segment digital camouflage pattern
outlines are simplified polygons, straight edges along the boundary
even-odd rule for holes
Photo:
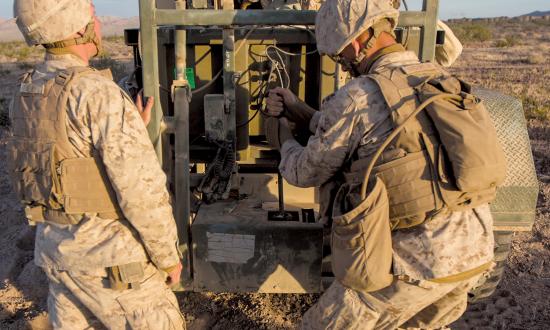
[[[94,214],[87,214],[78,225],[38,224],[35,249],[35,262],[38,266],[62,270],[81,271],[150,260],[160,269],[166,269],[180,262],[176,246],[177,232],[166,186],[166,177],[159,164],[143,123],[133,103],[113,81],[98,74],[84,76],[71,86],[67,107],[67,132],[74,151],[78,156],[87,157],[91,152],[98,153],[103,162],[121,208],[125,216],[125,220],[103,219]],[[86,65],[75,55],[48,55],[45,62],[37,67],[34,75],[45,74],[53,78],[58,70]]]
[[[59,271],[54,269],[47,269],[46,271],[49,281],[48,312],[51,323],[55,329],[96,329],[103,328],[102,323],[109,329],[150,329],[177,330],[186,328],[183,317],[180,313],[175,295],[164,283],[164,278],[153,265],[147,264],[144,270],[144,277],[140,282],[140,288],[121,291],[116,291],[108,288],[105,270],[90,272]]]
[[[466,311],[467,301],[467,293],[477,282],[481,275],[479,275],[467,280],[453,283],[441,284],[425,281],[413,281],[405,279],[397,279],[387,288],[374,292],[368,293],[355,291],[345,287],[336,280],[312,308],[303,316],[302,329],[306,330],[327,329],[335,330],[368,329],[438,329],[442,328],[458,319]]]
[[[302,187],[320,186],[334,180],[355,152],[359,158],[366,158],[372,155],[392,130],[390,112],[378,87],[373,81],[365,77],[360,77],[353,80],[323,102],[316,132],[309,140],[307,146],[303,147],[293,140],[286,142],[281,149],[282,160],[279,168],[282,174],[289,183]],[[445,277],[464,272],[491,262],[493,258],[493,220],[488,206],[484,205],[472,210],[447,214],[441,214],[425,224],[411,229],[392,232],[393,250],[393,270],[395,275],[405,275],[418,280],[426,280]],[[417,56],[412,52],[396,52],[384,56],[373,65],[372,70],[419,63]],[[360,202],[359,189],[350,194],[353,206]],[[324,204],[333,202],[325,199]],[[323,210],[327,205],[320,205]]]
[[[90,10],[91,0],[19,0],[14,2],[14,15],[16,22],[28,45],[35,45],[51,43],[57,41],[63,40],[85,27],[92,20],[92,15]]]
[[[317,13],[315,29],[316,33],[317,47],[320,54],[337,55],[353,40],[380,20],[386,18],[390,20],[392,29],[397,26],[399,11],[395,9],[393,0],[332,0],[330,1],[325,1]]]

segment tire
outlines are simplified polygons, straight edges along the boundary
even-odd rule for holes
[[[469,302],[472,303],[479,301],[492,295],[495,291],[503,276],[507,258],[510,252],[513,232],[497,231],[499,232],[494,232],[495,243],[494,258],[496,265],[494,269],[490,272],[489,276],[481,279],[473,290],[469,294]]]

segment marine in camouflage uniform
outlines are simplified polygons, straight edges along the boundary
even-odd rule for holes
[[[466,274],[479,267],[483,268],[492,262],[494,244],[492,228],[493,221],[488,204],[484,204],[463,212],[443,212],[418,226],[392,232],[393,256],[392,271],[395,278],[389,287],[373,292],[362,292],[346,287],[336,280],[303,318],[302,329],[392,329],[400,327],[409,328],[441,328],[459,318],[466,309],[468,291],[475,285],[481,275],[477,272],[451,280],[458,274]],[[313,135],[305,147],[296,142],[280,122],[279,135],[270,139],[282,144],[279,171],[288,182],[299,187],[325,186],[335,182],[352,157],[363,159],[371,157],[393,129],[390,110],[378,85],[364,74],[420,63],[416,54],[394,46],[394,50],[378,57],[369,69],[324,100],[319,112],[312,111],[287,90],[275,89],[268,99],[268,112],[273,115],[283,115],[295,122],[307,122]],[[339,55],[330,49],[342,45],[342,36],[337,34],[339,29],[348,35],[359,35],[354,29],[366,30],[379,19],[397,17],[397,11],[391,8],[390,1],[363,0],[359,1],[337,0],[326,2],[318,13],[316,31],[319,51],[331,55]],[[355,191],[348,196],[354,206],[361,202],[359,193]],[[321,210],[330,208],[334,200],[321,199]],[[289,106],[284,114],[281,102]],[[272,130],[267,123],[268,139]],[[334,21],[339,14],[341,21]]]
[[[166,177],[159,164],[140,114],[132,101],[109,77],[87,68],[87,61],[71,52],[69,48],[59,43],[47,50],[45,61],[37,66],[26,77],[21,89],[24,92],[45,90],[45,84],[59,78],[62,72],[81,70],[88,72],[79,77],[64,94],[68,99],[56,109],[65,112],[56,116],[65,120],[59,126],[66,131],[70,152],[82,160],[93,155],[102,163],[108,184],[115,194],[121,217],[104,217],[101,212],[87,212],[76,217],[76,223],[64,224],[51,221],[46,214],[37,224],[34,262],[45,271],[49,280],[48,313],[54,329],[85,329],[105,326],[111,329],[181,329],[186,327],[175,296],[166,284],[166,274],[181,266],[177,246],[177,232],[166,186]],[[14,7],[17,23],[30,44],[49,44],[63,40],[95,19],[90,0],[52,1],[16,0]],[[121,289],[114,289],[109,279],[112,269],[124,269],[125,265],[133,265],[139,276],[133,276],[132,283]],[[10,153],[13,168],[25,166],[25,161],[16,147],[22,137],[33,143],[33,137],[14,130]],[[20,118],[26,117],[20,105],[13,108],[10,115],[16,126]],[[80,44],[96,44],[99,53],[99,37],[96,32],[95,38],[80,40]],[[41,132],[37,131],[35,140],[39,142]],[[30,185],[41,185],[38,181]]]

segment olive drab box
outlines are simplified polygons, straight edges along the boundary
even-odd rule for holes
[[[80,157],[74,152],[66,131],[68,93],[72,85],[83,75],[102,74],[90,68],[74,68],[58,73],[53,79],[37,71],[29,72],[23,77],[19,91],[15,95],[13,108],[10,114],[12,124],[10,137],[8,141],[8,167],[15,191],[26,206],[26,213],[30,221],[35,222],[47,221],[65,224],[78,223],[84,213],[96,213],[108,218],[119,219],[121,213],[101,160],[95,155],[91,154],[86,157]]]
[[[394,128],[401,130],[376,162],[376,166],[372,172],[384,182],[388,190],[392,228],[405,228],[420,224],[445,208],[451,211],[465,210],[491,201],[495,198],[497,186],[505,179],[506,165],[503,151],[497,140],[496,131],[482,102],[470,93],[470,87],[466,84],[432,63],[422,63],[374,72],[368,76],[378,84],[390,109]],[[361,159],[352,164],[351,171],[358,174],[363,172],[370,159]],[[419,105],[430,99],[434,99],[427,103],[426,109],[413,116]],[[454,98],[434,97],[441,94],[455,96]]]

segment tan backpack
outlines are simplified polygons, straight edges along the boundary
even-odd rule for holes
[[[495,198],[496,188],[505,179],[506,165],[503,151],[497,139],[496,131],[485,107],[479,99],[470,93],[470,86],[431,63],[423,63],[377,72],[368,76],[378,84],[391,111],[391,117],[395,129],[372,157],[356,161],[351,166],[353,173],[364,173],[362,184],[362,198],[366,198],[368,179],[372,173],[383,180],[388,190],[392,228],[405,228],[419,224],[446,208],[452,211],[466,210],[491,201]]]

